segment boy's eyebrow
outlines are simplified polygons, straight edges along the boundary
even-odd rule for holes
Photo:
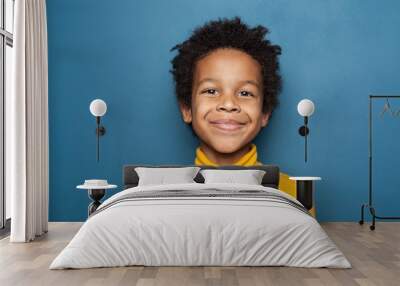
[[[212,82],[216,82],[217,80],[210,78],[205,78],[201,80],[200,80],[197,85],[200,85],[205,82],[211,81]]]
[[[244,80],[246,81],[241,81],[244,83],[253,85],[260,89],[261,89],[261,88],[258,82],[251,80]]]
[[[255,86],[260,89],[261,88],[259,84],[258,83],[258,82],[251,80],[245,80],[240,82],[243,84],[243,83],[248,84],[250,84]],[[205,82],[217,82],[217,80],[212,78],[205,78],[201,80],[200,80],[197,85],[199,86],[200,85]]]

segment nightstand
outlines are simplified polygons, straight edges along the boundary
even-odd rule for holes
[[[93,199],[91,203],[88,207],[88,216],[90,216],[101,204],[100,200],[104,197],[105,193],[105,191],[109,189],[113,189],[117,187],[117,185],[114,185],[108,184],[107,180],[103,180],[94,179],[90,180],[85,180],[85,182],[83,185],[79,185],[75,188],[80,189],[86,189],[88,193],[89,198]]]
[[[313,201],[314,181],[322,180],[321,179],[320,177],[291,177],[288,179],[297,181],[296,182],[296,197],[298,201],[302,203],[307,210],[310,210],[313,206]]]

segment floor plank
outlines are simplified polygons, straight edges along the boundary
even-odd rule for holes
[[[317,285],[381,286],[399,285],[400,267],[400,222],[380,222],[375,231],[370,231],[367,225],[361,226],[356,223],[322,223],[323,228],[343,252],[352,264],[353,269],[316,269],[281,267],[145,267],[141,266],[74,270],[62,270],[50,271],[48,267],[57,254],[62,250],[80,228],[81,223],[49,223],[49,232],[31,243],[10,243],[8,238],[0,239],[0,285],[7,286],[28,285],[32,286],[39,285],[97,285],[176,286],[184,285],[213,286],[220,285],[235,286],[294,285],[312,286]]]

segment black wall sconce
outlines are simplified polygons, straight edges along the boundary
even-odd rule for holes
[[[305,162],[307,162],[307,138],[310,131],[308,127],[308,119],[314,112],[315,108],[314,104],[311,100],[307,99],[302,99],[298,104],[297,109],[299,114],[304,117],[304,125],[299,128],[299,134],[305,138]]]
[[[97,149],[97,162],[99,162],[100,145],[99,144],[99,137],[104,135],[106,131],[105,127],[100,125],[101,117],[104,116],[107,110],[107,106],[105,102],[103,100],[99,99],[94,99],[90,104],[90,111],[92,115],[96,117],[96,122],[97,126],[96,129]]]

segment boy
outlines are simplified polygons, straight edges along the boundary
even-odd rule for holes
[[[278,103],[278,95],[281,89],[281,77],[279,73],[278,55],[282,52],[278,45],[273,45],[264,37],[268,32],[267,28],[260,26],[250,28],[237,17],[230,19],[223,19],[208,22],[203,26],[195,29],[190,38],[171,49],[179,52],[171,62],[178,101],[184,122],[191,125],[193,130],[200,140],[200,145],[196,150],[195,165],[231,165],[250,166],[262,164],[257,159],[257,146],[251,142],[267,124],[272,112]],[[296,197],[296,186],[294,181],[290,181],[288,175],[281,173],[280,178],[279,189]]]

